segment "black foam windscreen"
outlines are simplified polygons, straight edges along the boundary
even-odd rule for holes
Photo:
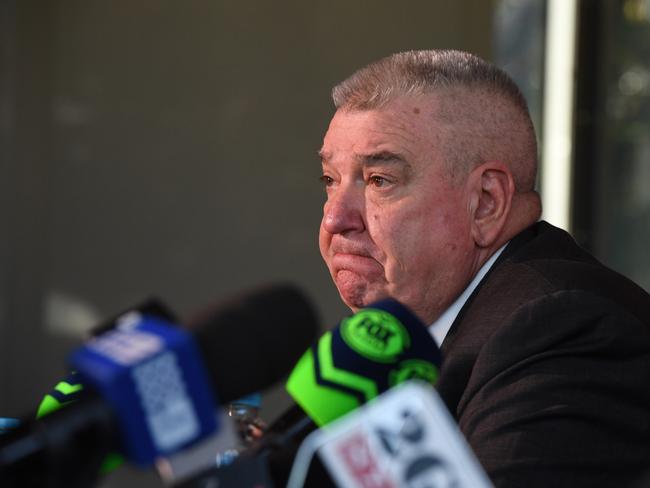
[[[306,296],[296,286],[285,284],[265,287],[243,293],[205,310],[186,323],[195,338],[219,402],[225,403],[253,392],[267,388],[289,373],[301,355],[316,338],[319,331],[319,321],[316,311]]]

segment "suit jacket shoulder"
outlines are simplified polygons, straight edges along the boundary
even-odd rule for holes
[[[541,221],[512,241],[461,311],[442,346],[444,359],[438,389],[488,473],[498,486],[582,486],[595,481],[595,486],[626,486],[620,481],[639,475],[650,457],[650,388],[650,298],[644,290],[622,276],[605,267],[578,246],[568,234]],[[539,466],[545,466],[544,474],[540,479]],[[619,453],[612,455],[612,447],[616,447]]]

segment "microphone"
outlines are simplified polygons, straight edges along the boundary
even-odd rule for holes
[[[187,326],[195,338],[210,375],[211,384],[223,404],[271,386],[290,372],[296,360],[308,345],[315,340],[319,332],[319,318],[309,299],[297,288],[291,285],[275,285],[228,298],[201,312],[189,320]]]
[[[72,354],[71,361],[90,388],[83,391],[78,401],[39,420],[26,420],[16,429],[0,438],[0,485],[5,486],[89,486],[106,453],[116,450],[127,451],[131,459],[141,455],[128,429],[149,428],[149,434],[156,429],[167,440],[177,434],[169,420],[184,413],[183,409],[196,409],[199,423],[198,436],[186,436],[181,444],[176,443],[169,452],[193,443],[216,428],[215,413],[212,399],[205,396],[212,388],[224,403],[269,386],[289,371],[295,360],[317,333],[318,323],[314,310],[303,294],[294,287],[286,285],[267,288],[233,298],[201,314],[187,325],[194,337],[200,354],[195,353],[180,331],[157,317],[135,315],[124,320],[116,329],[101,335]],[[146,388],[154,381],[160,381],[161,390],[155,393],[165,396],[170,377],[174,385],[186,388],[189,400],[177,412],[178,403],[165,404],[162,413],[170,414],[162,424],[154,425],[161,407],[157,397],[137,391],[137,387]],[[120,396],[113,375],[116,364],[123,366],[117,379],[129,382],[131,405],[120,404],[130,395]],[[146,358],[146,378],[137,378],[143,369],[128,362]],[[201,411],[211,410],[212,419],[204,427]],[[134,424],[128,417],[144,416],[146,426]],[[202,375],[206,380],[196,396],[193,390]],[[104,389],[102,397],[92,388]],[[158,373],[151,363],[163,368]],[[77,480],[70,479],[71,472]]]
[[[334,329],[326,333],[304,353],[294,368],[286,384],[286,389],[297,404],[270,426],[259,447],[279,446],[293,438],[301,439],[308,430],[323,426],[368,402],[395,385],[414,378],[433,384],[437,380],[441,357],[439,349],[426,327],[411,311],[394,299],[386,299],[374,303],[345,319]]]
[[[268,437],[262,439],[259,452],[268,452],[269,465],[273,476],[284,483],[287,478],[287,461],[292,461],[299,442],[316,427],[322,427],[367,403],[394,386],[411,379],[418,379],[433,385],[438,377],[439,368],[442,360],[440,350],[424,323],[405,306],[393,299],[386,299],[374,303],[345,319],[333,330],[325,334],[303,355],[294,368],[286,384],[286,389],[297,404],[268,429]]]
[[[489,488],[493,486],[468,445],[444,403],[430,385],[417,381],[410,381],[382,394],[379,398],[352,413],[309,435],[299,448],[287,486],[291,488],[306,486],[339,486],[349,488],[393,488],[405,486],[426,486],[462,488]],[[315,453],[328,474],[320,473],[316,476],[310,466],[319,465],[311,462]]]
[[[383,392],[409,379],[419,379],[430,384],[436,381],[441,360],[441,355],[437,345],[424,324],[404,306],[395,300],[389,299],[374,303],[345,319],[334,329],[327,332],[303,354],[290,375],[285,387],[296,403],[271,425],[259,441],[239,456],[232,466],[203,473],[182,486],[193,487],[216,477],[223,487],[229,486],[223,482],[232,472],[259,469],[260,459],[265,457],[271,477],[279,487],[285,485],[297,446],[312,431],[331,422],[379,396]]]
[[[407,307],[392,299],[386,299],[374,303],[342,321],[338,327],[327,333],[303,355],[294,368],[286,384],[287,390],[296,402],[320,428],[324,425],[359,407],[390,388],[407,380],[416,378],[432,384],[437,380],[441,359],[439,348],[425,325]]]

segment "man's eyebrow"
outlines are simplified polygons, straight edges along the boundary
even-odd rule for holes
[[[376,164],[380,162],[399,162],[408,164],[406,159],[398,153],[390,151],[380,151],[366,154],[356,154],[355,159],[361,163],[367,165]],[[321,161],[328,161],[332,156],[331,152],[320,149],[317,153]]]
[[[406,160],[403,156],[398,153],[390,151],[385,150],[366,154],[360,154],[356,155],[356,159],[363,164],[370,165],[379,163],[384,162],[388,162],[403,163],[408,164]]]
[[[318,155],[321,161],[325,161],[331,158],[331,153],[323,150],[324,149],[321,149],[317,151],[317,155]]]

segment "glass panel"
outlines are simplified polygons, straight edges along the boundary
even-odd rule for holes
[[[615,0],[601,3],[596,19],[600,19],[600,28],[592,31],[590,35],[600,43],[583,42],[582,56],[595,59],[595,69],[591,72],[596,78],[584,78],[591,73],[581,73],[581,86],[595,84],[593,103],[593,136],[579,140],[579,144],[589,146],[592,157],[577,161],[576,183],[580,189],[581,181],[591,181],[591,188],[576,192],[576,208],[581,210],[575,215],[576,225],[584,229],[585,243],[605,263],[631,278],[645,288],[650,289],[650,167],[650,0]]]
[[[496,5],[494,17],[494,62],[512,77],[521,90],[527,101],[533,122],[539,139],[541,135],[542,121],[543,81],[546,4],[546,0],[502,0]]]

